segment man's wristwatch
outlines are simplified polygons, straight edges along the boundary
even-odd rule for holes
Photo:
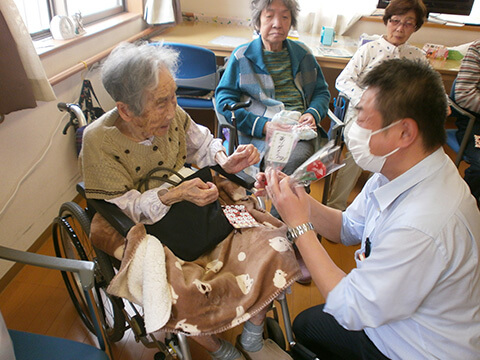
[[[314,226],[311,222],[307,222],[294,228],[288,228],[287,233],[287,238],[291,243],[295,243],[295,240],[300,236],[311,230],[314,230]]]

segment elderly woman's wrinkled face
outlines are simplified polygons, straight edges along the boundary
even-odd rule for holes
[[[394,15],[388,20],[387,25],[387,31],[386,40],[392,44],[396,46],[402,45],[407,42],[411,35],[415,32],[416,28],[416,16],[414,11],[410,9],[410,11],[402,15]]]
[[[271,51],[279,51],[282,49],[283,43],[287,36],[291,26],[291,12],[285,5],[282,0],[275,0],[268,6],[262,10],[260,18],[260,32],[265,49]]]
[[[142,114],[134,119],[133,122],[137,129],[141,131],[145,138],[153,136],[163,136],[167,134],[171,122],[174,118],[177,103],[176,98],[176,85],[174,79],[168,70],[162,69],[159,74],[159,85],[152,91],[147,92],[146,97],[146,103],[145,108]]]

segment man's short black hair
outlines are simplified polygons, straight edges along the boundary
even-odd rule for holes
[[[399,119],[410,118],[416,120],[426,150],[432,150],[444,144],[446,140],[445,124],[448,106],[447,97],[440,74],[427,63],[419,60],[395,59],[385,61],[370,71],[361,82],[362,86],[378,90],[376,97],[376,108],[382,116],[384,127]]]

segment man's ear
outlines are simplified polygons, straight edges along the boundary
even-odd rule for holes
[[[419,131],[417,122],[414,119],[410,118],[406,118],[401,120],[402,121],[401,126],[401,133],[399,141],[400,141],[400,147],[407,147],[417,140],[417,139],[419,135]]]
[[[125,103],[118,101],[116,104],[117,109],[120,116],[124,121],[128,122],[132,121],[133,117],[134,117],[132,112],[129,109],[128,105],[125,104]]]

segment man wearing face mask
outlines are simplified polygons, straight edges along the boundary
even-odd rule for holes
[[[324,206],[305,193],[302,187],[293,187],[288,176],[272,171],[258,177],[258,188],[267,183],[266,190],[289,229],[288,237],[297,245],[317,287],[326,299],[326,303],[306,310],[296,317],[293,327],[296,339],[323,359],[480,359],[480,214],[474,199],[453,163],[444,152],[445,134],[444,125],[447,112],[446,96],[440,76],[427,65],[409,60],[390,60],[381,64],[366,75],[362,85],[367,88],[358,106],[359,116],[350,131],[348,147],[359,166],[375,173],[345,212]],[[357,267],[347,275],[337,267],[316,237],[316,231],[329,240],[347,245],[361,245],[355,256]]]

